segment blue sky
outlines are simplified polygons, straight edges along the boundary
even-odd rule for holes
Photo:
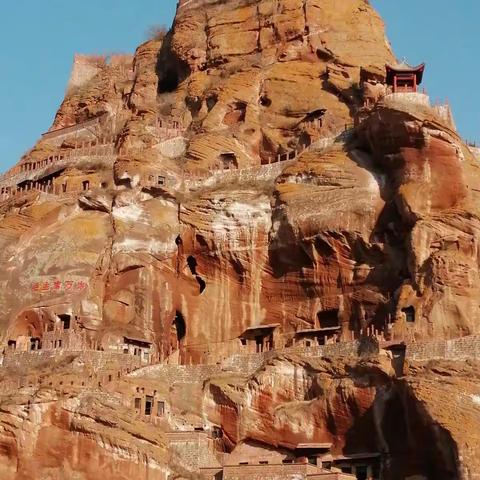
[[[0,30],[0,63],[2,67],[2,113],[0,117],[0,170],[4,170],[18,161],[19,157],[49,128],[58,107],[62,101],[74,53],[92,53],[133,52],[137,46],[145,40],[148,27],[157,24],[171,25],[177,0],[83,0],[79,2],[60,0],[14,0],[2,4],[2,22]],[[427,62],[425,85],[433,99],[450,99],[461,135],[471,140],[480,140],[478,129],[480,117],[480,91],[476,80],[480,72],[480,65],[476,58],[479,39],[477,20],[480,16],[480,2],[476,0],[462,0],[461,7],[451,0],[372,0],[373,4],[381,13],[387,24],[387,32],[398,57],[405,56],[410,63]]]

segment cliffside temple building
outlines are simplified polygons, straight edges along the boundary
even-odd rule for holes
[[[425,67],[424,63],[415,67],[409,65],[405,62],[392,65],[386,65],[386,84],[392,87],[393,93],[414,93],[418,91],[418,86],[422,83]]]

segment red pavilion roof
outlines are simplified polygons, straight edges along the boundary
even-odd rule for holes
[[[423,80],[423,75],[425,68],[425,62],[417,66],[409,66],[406,62],[402,62],[397,64],[391,65],[386,64],[386,81],[388,85],[393,85],[394,81],[394,76],[405,74],[412,74],[416,75],[416,82],[418,86]]]

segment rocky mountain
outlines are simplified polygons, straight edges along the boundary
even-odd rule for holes
[[[476,479],[479,475],[480,371],[479,304],[479,152],[464,143],[457,131],[448,105],[432,105],[427,95],[416,88],[424,69],[398,64],[386,39],[383,22],[366,0],[180,0],[171,30],[139,46],[134,56],[76,56],[66,95],[51,128],[17,165],[0,177],[0,280],[2,363],[0,370],[0,477],[6,479],[79,479],[254,478],[367,479]],[[397,74],[392,85],[386,64]]]

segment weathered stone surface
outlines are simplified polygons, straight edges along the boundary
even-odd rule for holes
[[[384,478],[475,478],[478,462],[478,365],[412,363],[402,370],[396,348],[362,359],[346,358],[369,336],[376,336],[384,345],[446,339],[479,333],[479,161],[457,135],[448,108],[431,108],[427,97],[417,94],[384,95],[384,64],[395,61],[379,18],[367,1],[361,0],[181,0],[172,29],[164,38],[143,43],[133,57],[77,57],[68,91],[50,131],[1,182],[19,193],[4,192],[0,209],[1,347],[15,340],[19,351],[43,341],[43,353],[6,354],[0,377],[0,478],[22,479],[197,478],[199,465],[213,468],[266,455],[281,464],[300,442],[332,443],[332,456],[376,451],[384,456]],[[224,436],[205,451],[169,447],[169,432],[199,427],[221,427]],[[342,358],[313,358],[301,331],[336,327]],[[165,416],[141,414],[135,399],[145,402],[147,395],[165,402]],[[266,347],[273,348],[306,347],[291,354],[246,355]],[[151,343],[151,358],[162,363],[138,370],[147,341]],[[72,321],[72,333],[58,330],[66,315]],[[258,343],[260,325],[273,333]]]

